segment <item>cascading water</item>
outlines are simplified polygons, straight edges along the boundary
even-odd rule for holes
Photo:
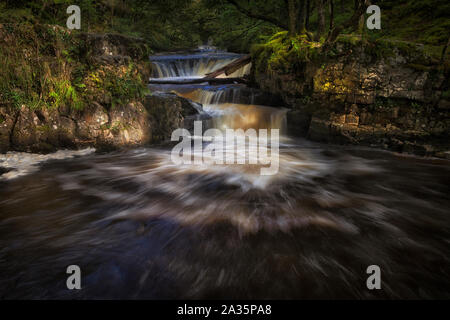
[[[275,108],[267,106],[255,105],[255,92],[242,85],[230,85],[212,86],[204,84],[202,85],[185,85],[151,86],[154,90],[172,91],[195,102],[202,104],[205,111],[213,117],[214,128],[223,129],[268,129],[277,129],[285,131],[285,122],[286,108]],[[207,74],[220,68],[241,57],[239,54],[221,53],[215,53],[202,53],[188,56],[172,55],[151,57],[154,72],[152,77],[160,79],[164,78],[177,79],[202,78]],[[249,74],[251,65],[247,64],[233,73],[225,77],[241,77]]]
[[[38,172],[0,183],[0,298],[52,298],[147,299],[244,298],[268,299],[319,298],[450,298],[450,262],[449,169],[448,162],[398,156],[391,153],[356,147],[325,146],[300,139],[285,138],[280,145],[278,174],[270,176],[259,175],[261,164],[176,164],[171,161],[171,148],[143,148],[103,154],[92,154],[70,160],[57,160],[43,165]],[[272,129],[284,127],[286,110],[257,90],[234,84],[220,86],[198,85],[151,85],[152,90],[172,91],[199,103],[213,116],[215,128]],[[199,54],[174,55],[153,57],[154,77],[199,78],[240,56],[229,53],[203,52]],[[77,264],[82,270],[82,290],[66,290],[66,267]],[[366,268],[375,264],[382,269],[382,290],[368,290]],[[241,148],[249,145],[238,145],[236,149],[222,151],[242,157]]]
[[[198,78],[203,77],[207,74],[212,72],[226,65],[236,59],[240,57],[240,55],[229,53],[197,53],[199,54],[183,55],[155,56],[151,57],[153,68],[152,77],[160,79],[187,78]],[[241,77],[249,72],[251,65],[246,65],[246,66],[227,76],[223,75],[218,77]]]

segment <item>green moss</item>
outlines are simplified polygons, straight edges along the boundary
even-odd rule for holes
[[[95,96],[102,95],[106,96],[112,108],[113,106],[120,104],[124,104],[133,99],[143,97],[148,90],[141,78],[139,72],[134,64],[131,63],[127,66],[123,66],[119,68],[111,68],[103,67],[90,72],[86,83],[87,87],[87,94]]]
[[[42,132],[49,132],[51,130],[49,126],[47,125],[44,125],[40,126],[36,126],[36,130]]]
[[[337,42],[352,47],[359,47],[363,49],[365,53],[377,59],[386,59],[395,57],[400,55],[408,60],[410,64],[410,67],[420,71],[425,70],[429,66],[437,63],[435,51],[432,56],[429,52],[430,48],[418,45],[417,43],[399,40],[388,39],[377,36],[370,36],[362,37],[358,35],[339,35]]]
[[[308,35],[304,34],[293,37],[290,37],[286,31],[275,34],[266,44],[257,45],[252,48],[252,53],[253,61],[255,61],[255,67],[257,71],[274,70],[282,72],[289,72],[297,69],[305,62],[313,61],[318,59],[321,43],[310,41]]]
[[[450,99],[450,90],[446,90],[448,91],[444,91],[442,94],[442,98],[445,99]]]
[[[24,105],[32,109],[57,107],[64,104],[77,108],[81,108],[83,104],[71,82],[73,65],[81,64],[80,60],[76,63],[73,55],[68,48],[73,48],[78,45],[77,40],[64,28],[53,26],[18,24],[10,24],[8,25],[0,25],[0,59],[3,63],[0,75],[0,102],[18,107]]]
[[[375,111],[390,110],[395,107],[398,106],[399,102],[394,99],[390,98],[378,97],[376,97],[373,106]]]
[[[349,34],[351,35],[339,35],[337,42],[342,43],[348,44],[352,46],[355,46],[361,44],[361,36],[359,35]]]
[[[140,76],[140,69],[132,64],[127,66],[117,65],[106,66],[93,63],[85,43],[82,38],[64,28],[56,26],[10,24],[6,25],[0,24],[0,61],[2,61],[2,71],[0,75],[0,103],[17,107],[25,106],[32,109],[47,108],[56,108],[63,106],[75,109],[81,109],[93,99],[102,96],[107,96],[110,105],[123,104],[135,98],[142,97],[147,89]],[[143,46],[135,49],[146,50]]]

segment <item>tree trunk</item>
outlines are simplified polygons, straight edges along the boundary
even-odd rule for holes
[[[251,18],[260,20],[271,23],[283,29],[288,30],[289,30],[289,26],[284,22],[285,18],[282,22],[280,19],[276,19],[266,15],[255,12],[241,5],[238,1],[234,0],[226,0],[227,2],[231,4],[239,11],[247,16]],[[289,6],[287,0],[285,0],[287,9],[289,8]]]
[[[329,7],[330,21],[329,30],[332,30],[334,27],[334,5],[333,0],[329,0]]]
[[[338,36],[344,29],[351,28],[354,30],[357,28],[361,17],[365,18],[364,17],[364,13],[367,6],[368,0],[357,0],[358,4],[357,8],[355,9],[353,14],[348,20],[343,23],[339,25],[334,27],[328,34],[327,38],[322,48],[322,52],[325,52],[329,50],[335,42]]]
[[[318,25],[316,37],[316,41],[317,39],[318,41],[323,34],[325,29],[325,23],[324,4],[324,0],[317,0],[316,3],[317,3],[318,21]]]
[[[293,36],[294,35],[295,35],[297,30],[296,26],[297,26],[296,20],[297,18],[297,12],[295,0],[288,0],[288,6],[289,26],[289,35]]]
[[[440,63],[443,64],[445,60],[445,57],[447,49],[450,44],[450,37],[449,37],[447,42],[445,46],[443,48],[441,55]]]
[[[306,9],[305,26],[306,30],[309,30],[309,24],[311,8],[311,4],[310,0],[306,0]]]
[[[302,0],[299,6],[300,11],[299,12],[299,22],[298,24],[299,32],[302,33],[306,32],[306,24],[307,6],[307,2],[306,0]]]

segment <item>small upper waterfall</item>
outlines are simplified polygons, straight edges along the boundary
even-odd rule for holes
[[[152,78],[166,79],[177,78],[201,78],[210,73],[228,64],[234,60],[238,59],[242,55],[231,53],[208,53],[202,52],[202,53],[186,55],[176,55],[152,56],[150,60],[151,60],[153,67]],[[241,77],[249,73],[251,65],[246,65],[246,66],[227,76],[219,76],[222,77]]]

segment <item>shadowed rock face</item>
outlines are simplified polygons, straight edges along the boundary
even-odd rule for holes
[[[135,60],[142,60],[147,59],[149,55],[149,51],[144,39],[117,34],[91,33],[85,33],[80,36],[86,42],[86,46],[92,50],[93,55],[98,57],[105,56],[115,57],[122,56],[127,56]]]
[[[388,53],[377,52],[378,56],[363,46],[352,46],[346,43],[337,43],[336,55],[322,63],[304,62],[295,68],[291,67],[288,71],[253,69],[254,79],[262,89],[281,95],[283,99],[292,109],[288,114],[288,123],[291,133],[306,136],[313,140],[337,143],[359,144],[380,147],[396,151],[445,157],[449,149],[450,103],[445,93],[449,88],[449,78],[447,72],[416,48],[410,48],[406,51],[395,47]]]
[[[0,115],[6,119],[1,123],[0,140],[0,151],[5,152],[10,150],[48,153],[60,148],[78,148],[92,146],[101,149],[112,149],[142,145],[155,142],[159,142],[170,139],[171,132],[177,128],[189,127],[193,120],[201,120],[208,117],[199,113],[202,109],[201,104],[193,104],[188,100],[173,94],[162,94],[148,95],[141,101],[130,102],[126,105],[119,105],[109,109],[104,108],[101,104],[95,102],[82,110],[71,110],[67,112],[63,110],[31,110],[23,106],[20,110],[1,108]]]
[[[13,126],[14,126],[16,115],[15,115],[17,112],[7,108],[1,107],[0,108],[0,153],[6,152],[10,147],[11,134]]]
[[[172,132],[178,128],[185,128],[189,130],[193,130],[194,121],[198,120],[200,121],[207,120],[211,118],[207,113],[203,112],[203,108],[201,104],[193,102],[174,93],[155,92],[145,97],[145,105],[152,119],[154,120],[153,131],[155,141],[162,141],[170,139]]]

